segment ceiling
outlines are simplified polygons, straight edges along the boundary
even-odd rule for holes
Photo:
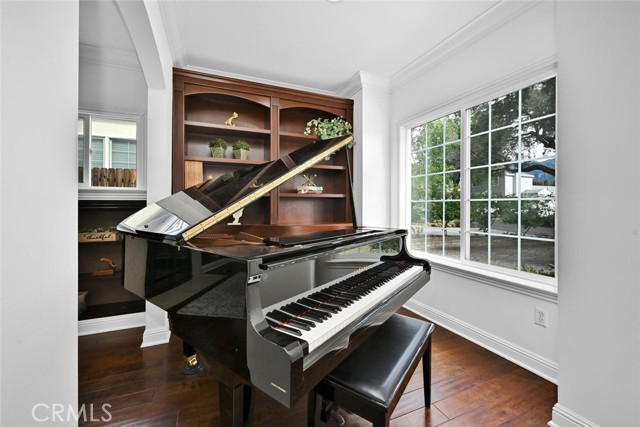
[[[419,0],[409,1],[369,1],[347,0],[337,3],[321,0],[275,1],[217,1],[161,0],[159,4],[176,66],[230,74],[328,92],[337,92],[357,71],[364,71],[380,76],[391,78],[476,20],[501,1],[497,0],[451,1]],[[96,47],[127,51],[135,51],[114,1],[83,1],[80,10],[81,18],[80,43]]]

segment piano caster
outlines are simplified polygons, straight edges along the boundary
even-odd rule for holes
[[[197,354],[194,354],[190,356],[185,356],[186,362],[182,370],[184,375],[193,375],[202,372],[204,369],[204,365],[197,360]]]
[[[184,375],[193,375],[203,371],[205,366],[197,360],[197,353],[196,349],[186,342],[183,341],[183,355],[185,359],[185,364],[182,370]]]
[[[338,412],[339,407],[332,401],[323,399],[322,402],[322,407],[320,417],[321,421],[328,422],[330,417],[333,417],[337,422],[339,426],[344,426],[346,422],[344,418]]]

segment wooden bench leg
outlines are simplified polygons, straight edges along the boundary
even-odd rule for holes
[[[425,408],[430,408],[431,398],[431,369],[432,347],[431,336],[428,339],[427,347],[423,355],[422,361],[423,365],[423,384],[424,396]]]

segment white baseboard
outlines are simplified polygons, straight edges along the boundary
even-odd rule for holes
[[[549,427],[599,427],[597,424],[593,423],[579,415],[569,410],[561,405],[557,403],[553,406],[552,416],[552,420],[548,424]]]
[[[160,327],[151,329],[147,327],[144,332],[143,337],[143,341],[141,345],[141,348],[163,344],[169,343],[171,332],[168,327]]]
[[[125,329],[145,326],[145,312],[137,313],[100,318],[84,320],[78,322],[78,335],[81,336],[108,332]]]
[[[489,333],[477,328],[476,327],[426,305],[411,298],[405,305],[406,308],[453,332],[522,367],[551,382],[557,384],[558,365],[554,362],[530,351]]]

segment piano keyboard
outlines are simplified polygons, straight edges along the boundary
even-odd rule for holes
[[[264,312],[268,322],[274,330],[291,335],[308,343],[310,353],[358,318],[373,308],[396,290],[406,284],[423,270],[423,267],[400,262],[380,262],[364,270],[356,272],[266,308]]]

